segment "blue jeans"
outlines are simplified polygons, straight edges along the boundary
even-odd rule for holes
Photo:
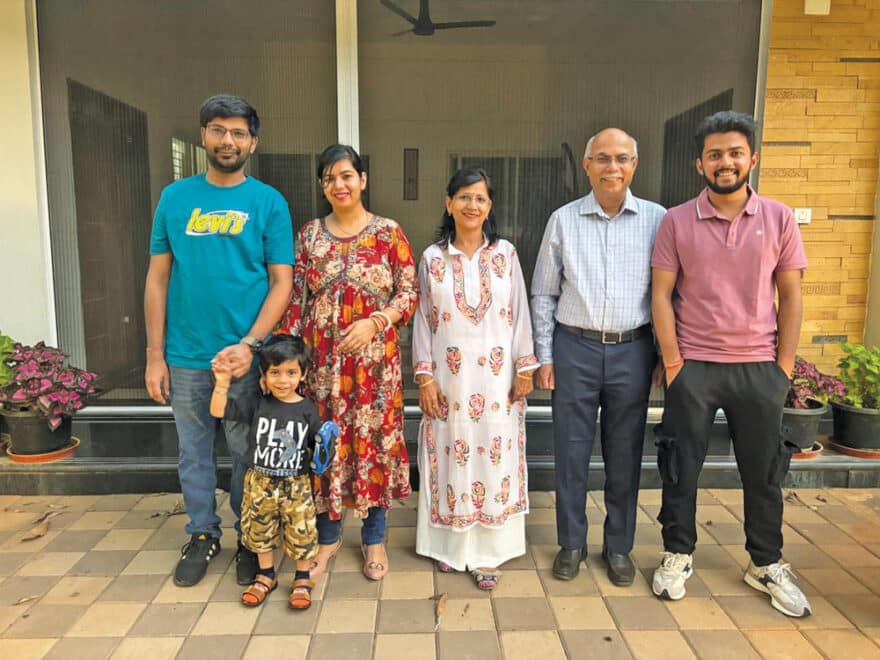
[[[374,545],[384,542],[386,523],[386,509],[379,507],[370,507],[368,516],[363,519],[361,532],[362,544],[367,545]],[[341,534],[342,520],[330,520],[328,512],[317,514],[318,543],[324,545],[330,545],[336,543]]]
[[[171,401],[179,442],[179,456],[178,473],[186,511],[191,520],[185,527],[187,535],[203,533],[217,538],[221,537],[220,519],[216,512],[215,492],[217,481],[214,447],[215,436],[219,420],[211,416],[209,408],[214,381],[211,370],[170,367]],[[236,518],[235,528],[240,538],[240,518],[244,475],[246,470],[245,457],[249,424],[224,421],[223,426],[232,463],[232,473],[230,485],[230,506]],[[259,380],[259,369],[253,368],[248,374],[232,382],[229,393],[230,398],[257,389]]]

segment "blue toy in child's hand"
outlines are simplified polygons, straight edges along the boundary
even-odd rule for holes
[[[320,475],[324,473],[332,461],[335,454],[335,441],[339,434],[339,428],[336,422],[332,421],[325,421],[315,435],[315,447],[311,466],[315,474]]]

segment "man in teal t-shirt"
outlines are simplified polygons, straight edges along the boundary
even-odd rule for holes
[[[291,220],[286,201],[274,188],[244,175],[244,165],[257,146],[261,122],[254,108],[237,96],[219,95],[208,98],[200,109],[201,139],[207,153],[208,172],[175,182],[163,190],[153,221],[145,299],[147,346],[146,386],[150,397],[159,403],[171,402],[179,440],[179,478],[189,521],[185,530],[192,538],[184,547],[175,572],[175,584],[190,587],[203,579],[209,560],[219,552],[221,530],[215,502],[216,474],[214,443],[217,421],[208,412],[213,383],[210,363],[219,353],[234,366],[230,396],[258,388],[258,375],[253,365],[253,354],[286,310],[292,286],[293,242]],[[237,520],[240,516],[248,425],[226,422],[224,429],[232,461],[230,505]],[[257,569],[255,556],[241,545],[238,519],[239,546],[237,556],[238,584],[251,584]]]

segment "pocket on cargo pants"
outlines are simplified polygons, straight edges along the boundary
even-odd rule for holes
[[[654,427],[655,442],[654,443],[657,450],[657,464],[663,485],[676,485],[678,482],[678,461],[676,441],[674,437],[664,431],[663,424],[659,424]]]

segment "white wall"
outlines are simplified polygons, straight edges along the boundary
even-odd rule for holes
[[[0,181],[0,298],[0,330],[21,341],[31,343],[43,339],[54,343],[55,337],[47,251],[48,239],[42,200],[43,185],[40,147],[37,137],[40,120],[34,109],[32,82],[35,78],[28,52],[27,14],[31,3],[25,0],[9,0],[0,3],[0,97],[0,126],[4,127],[2,140],[5,166]]]

